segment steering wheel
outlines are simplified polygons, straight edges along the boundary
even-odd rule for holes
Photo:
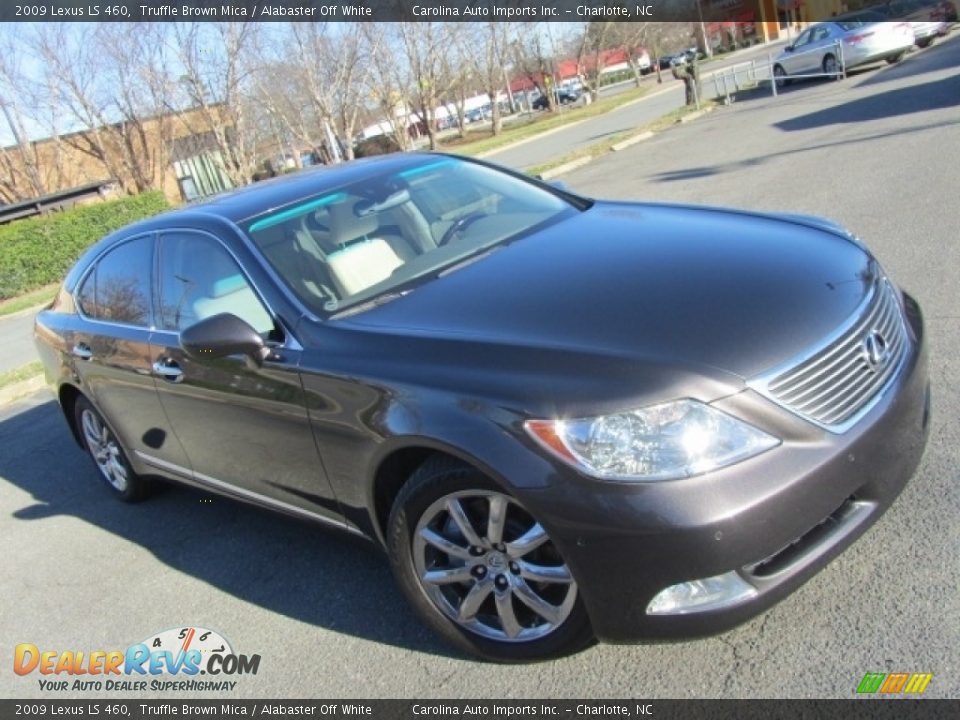
[[[454,222],[445,232],[438,242],[438,246],[444,246],[457,234],[461,232],[478,220],[487,216],[487,213],[480,211],[475,211],[463,216]]]

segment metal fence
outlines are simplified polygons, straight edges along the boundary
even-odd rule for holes
[[[778,95],[777,78],[774,68],[778,65],[772,53],[768,53],[766,59],[757,59],[732,65],[705,75],[700,79],[704,97],[719,100],[726,104],[732,103],[738,92],[747,89],[753,89],[768,82],[774,98]],[[780,76],[784,80],[831,77],[836,79],[846,77],[842,42],[836,41],[830,46],[819,46],[813,49],[797,53],[790,53],[789,58],[795,58],[810,54],[817,54],[824,56],[832,54],[836,61],[836,71],[807,72]],[[818,62],[813,65],[823,66]]]

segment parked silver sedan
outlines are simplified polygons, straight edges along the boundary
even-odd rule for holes
[[[915,42],[910,24],[906,22],[887,22],[880,14],[870,11],[861,11],[816,24],[804,30],[792,44],[787,46],[775,60],[773,71],[775,81],[780,88],[790,81],[791,77],[836,76],[842,68],[848,69],[861,65],[882,60],[892,63],[899,61]]]

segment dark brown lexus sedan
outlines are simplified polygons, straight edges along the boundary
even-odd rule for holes
[[[95,244],[70,271],[56,300],[36,320],[38,348],[72,434],[92,457],[109,491],[122,500],[141,499],[151,476],[174,480],[367,536],[387,550],[399,585],[426,623],[462,649],[495,660],[532,660],[574,651],[591,642],[682,638],[723,631],[756,615],[799,586],[863,533],[890,506],[918,465],[926,442],[929,398],[921,312],[855,237],[826,220],[699,207],[593,201],[484,164],[442,155],[403,154],[307,172],[250,187],[127,227]]]

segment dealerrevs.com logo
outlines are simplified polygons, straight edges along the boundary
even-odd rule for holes
[[[129,645],[125,650],[60,650],[42,649],[31,643],[17,644],[14,654],[14,672],[19,676],[41,675],[37,680],[42,691],[188,691],[233,691],[239,682],[232,677],[257,674],[261,658],[259,654],[246,655],[235,653],[230,643],[216,631],[196,626],[187,626],[163,631],[150,636],[141,642]]]

